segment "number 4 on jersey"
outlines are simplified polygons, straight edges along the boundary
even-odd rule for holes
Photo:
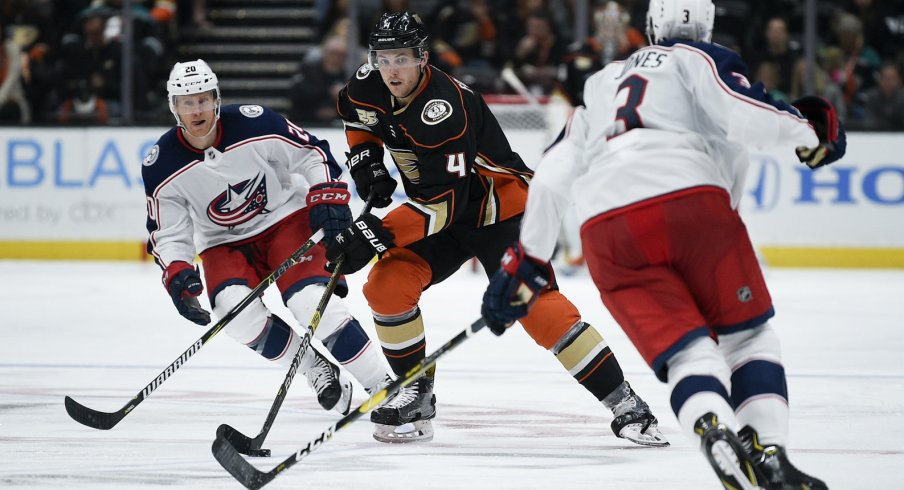
[[[446,170],[451,174],[457,174],[461,177],[465,177],[467,172],[464,153],[458,152],[459,153],[448,154],[446,155],[447,159],[447,163]]]
[[[637,111],[643,100],[648,81],[643,77],[636,75],[632,75],[627,78],[619,85],[616,97],[624,90],[627,89],[627,99],[625,103],[617,109],[615,118],[616,124],[614,133],[606,138],[609,139],[636,128],[641,128],[644,126],[641,116]],[[618,121],[622,121],[622,125],[617,125]]]

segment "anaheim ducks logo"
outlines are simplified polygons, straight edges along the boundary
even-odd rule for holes
[[[453,112],[451,104],[444,100],[440,99],[432,99],[425,106],[421,116],[423,123],[430,125],[435,125],[451,116],[452,112]]]
[[[259,214],[265,214],[269,212],[265,208],[267,202],[267,195],[265,175],[260,172],[254,179],[250,179],[234,185],[228,185],[226,190],[211,201],[207,209],[207,214],[213,223],[226,227],[233,227],[246,222]]]
[[[356,78],[361,80],[365,79],[369,75],[373,68],[367,63],[361,65],[358,69],[356,73]]]

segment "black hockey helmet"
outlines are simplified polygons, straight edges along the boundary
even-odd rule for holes
[[[369,36],[369,47],[370,51],[406,48],[412,48],[416,50],[419,57],[426,48],[428,36],[421,18],[415,13],[405,11],[403,12],[390,12],[383,14],[374,29]]]

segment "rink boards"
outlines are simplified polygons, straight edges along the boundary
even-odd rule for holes
[[[146,203],[140,173],[143,159],[166,128],[0,129],[0,258],[144,260]],[[750,167],[741,206],[752,240],[768,264],[776,266],[849,267],[904,267],[904,158],[898,150],[901,134],[855,133],[848,136],[848,153],[842,161],[814,172],[797,162],[791,150],[785,148],[751,152]],[[529,165],[535,165],[550,135],[542,130],[508,130],[511,143]],[[341,163],[347,146],[341,129],[311,129],[316,136],[329,141],[333,153]]]

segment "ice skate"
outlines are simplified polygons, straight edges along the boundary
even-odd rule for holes
[[[757,433],[751,427],[747,426],[739,431],[738,435],[745,448],[750,455],[754,464],[762,473],[768,483],[771,490],[827,490],[827,486],[823,481],[802,472],[792,465],[787,456],[786,450],[782,447],[777,445],[762,446],[759,442]]]
[[[755,466],[739,438],[724,425],[719,422],[715,414],[709,412],[699,419],[694,426],[694,431],[701,437],[701,447],[703,451],[726,490],[771,490],[762,474]]]
[[[341,372],[339,368],[310,345],[305,357],[313,355],[313,359],[304,359],[311,363],[305,372],[309,385],[316,394],[320,405],[326,410],[333,409],[344,415],[349,412],[352,399],[352,384]],[[306,365],[303,360],[302,366]]]
[[[389,374],[386,374],[384,378],[375,385],[371,387],[365,389],[370,397],[376,393],[385,388],[392,383],[393,379]]]
[[[648,406],[633,390],[625,380],[615,391],[604,399],[603,404],[611,408],[615,417],[611,424],[611,429],[617,437],[626,439],[640,445],[653,446],[668,446],[669,442],[658,428],[658,422]]]
[[[422,377],[410,385],[402,388],[389,402],[371,412],[371,420],[375,425],[373,436],[377,441],[388,443],[425,442],[433,439],[433,433],[431,419],[435,417],[435,396],[433,392],[433,378]]]

